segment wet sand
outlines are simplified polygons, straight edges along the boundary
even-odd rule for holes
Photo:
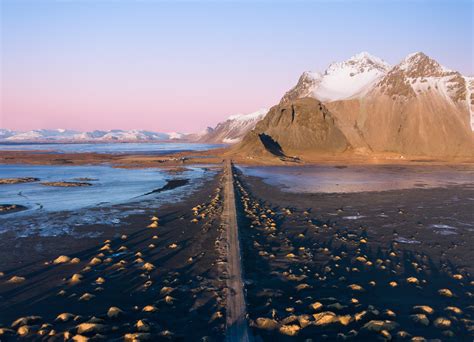
[[[420,156],[411,156],[402,157],[396,154],[385,153],[366,155],[360,155],[352,153],[345,153],[334,155],[326,155],[322,154],[310,155],[306,158],[295,161],[287,161],[277,158],[266,158],[256,159],[233,153],[231,148],[217,148],[212,150],[202,151],[191,151],[159,155],[137,154],[76,153],[59,153],[35,151],[2,151],[0,158],[0,164],[62,165],[106,164],[122,168],[137,168],[156,167],[169,168],[170,172],[194,164],[221,164],[224,159],[231,158],[237,165],[284,165],[291,166],[314,165],[331,165],[335,166],[342,165],[428,165],[474,165],[474,160],[470,158],[435,158]]]

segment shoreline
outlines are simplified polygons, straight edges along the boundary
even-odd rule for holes
[[[0,158],[0,165],[24,164],[37,165],[99,165],[103,164],[118,168],[150,168],[154,167],[167,168],[175,168],[206,164],[221,164],[223,159],[230,158],[237,164],[248,166],[288,166],[333,165],[436,165],[474,165],[474,158],[437,158],[422,156],[414,156],[401,158],[392,154],[360,155],[349,154],[331,155],[321,155],[296,162],[283,161],[279,159],[250,159],[237,155],[230,154],[228,149],[219,148],[212,150],[192,152],[182,152],[167,154],[152,155],[144,154],[116,154],[94,153],[50,153],[44,154],[31,151],[2,151]]]

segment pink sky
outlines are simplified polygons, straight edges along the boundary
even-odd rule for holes
[[[46,128],[62,128],[80,130],[109,129],[142,129],[165,132],[197,132],[237,113],[247,113],[276,104],[284,93],[295,84],[303,71],[310,70],[324,71],[330,62],[344,60],[361,51],[367,51],[393,64],[398,62],[411,52],[422,51],[446,66],[468,75],[474,72],[472,49],[472,1],[441,1],[428,4],[422,1],[388,2],[374,7],[372,1],[343,2],[246,1],[217,2],[213,1],[98,1],[2,0],[0,4],[1,61],[0,78],[0,128],[23,130]]]

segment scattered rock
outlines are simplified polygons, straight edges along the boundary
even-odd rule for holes
[[[60,256],[53,261],[54,264],[60,264],[67,263],[71,261],[71,258],[65,255],[62,255]]]
[[[72,284],[76,284],[82,281],[83,276],[80,274],[73,274],[73,275],[70,279],[69,283]]]
[[[453,297],[453,295],[452,291],[446,288],[438,290],[438,292],[441,296],[448,297]]]
[[[124,315],[124,311],[117,307],[110,307],[107,313],[107,316],[112,319],[120,317]]]
[[[104,333],[108,331],[110,331],[109,330],[108,326],[103,324],[86,322],[86,323],[79,324],[76,328],[77,328],[77,333],[80,334],[93,334]]]
[[[26,316],[24,317],[18,318],[18,319],[14,321],[11,325],[12,328],[15,328],[26,325],[30,325],[35,324],[41,321],[43,317],[39,316]]]
[[[424,314],[415,314],[410,316],[412,320],[416,323],[418,323],[425,326],[428,326],[430,322],[426,315]]]
[[[74,318],[74,315],[70,313],[61,313],[63,314],[59,314],[55,320],[61,322],[66,322]]]
[[[301,328],[297,325],[295,324],[291,324],[293,325],[283,325],[279,328],[279,332],[284,335],[291,336],[296,336]]]
[[[156,312],[158,309],[153,305],[149,305],[145,306],[142,310],[144,312]]]
[[[368,322],[362,327],[362,330],[369,331],[377,332],[381,332],[382,330],[391,331],[397,328],[399,324],[393,321],[387,320],[381,321],[383,320],[372,320]]]
[[[151,334],[147,333],[129,333],[124,336],[124,341],[127,342],[136,342],[150,340],[151,338]]]
[[[26,280],[25,277],[17,276],[13,276],[6,282],[9,283],[16,284],[24,282]]]
[[[451,327],[451,320],[448,319],[443,317],[440,317],[436,319],[433,324],[434,324],[435,327],[442,329],[447,329]]]
[[[86,293],[82,295],[79,299],[79,301],[89,301],[94,298],[95,298],[95,295],[88,293]]]
[[[277,329],[279,326],[278,322],[276,320],[268,318],[260,317],[255,320],[255,324],[258,329],[260,329],[270,331]]]

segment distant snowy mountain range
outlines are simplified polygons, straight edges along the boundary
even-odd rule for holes
[[[268,109],[261,109],[253,113],[232,115],[226,120],[217,124],[215,128],[209,128],[198,137],[197,141],[209,143],[221,143],[232,144],[240,141],[247,132],[253,129],[258,122],[265,117],[268,112]]]
[[[59,129],[43,129],[27,131],[15,131],[7,129],[0,129],[0,141],[9,142],[58,142],[62,141],[73,142],[117,142],[126,141],[130,142],[139,141],[164,141],[185,139],[186,134],[180,133],[163,133],[140,130],[105,130],[107,131],[98,130],[87,132],[81,132],[73,130]]]

